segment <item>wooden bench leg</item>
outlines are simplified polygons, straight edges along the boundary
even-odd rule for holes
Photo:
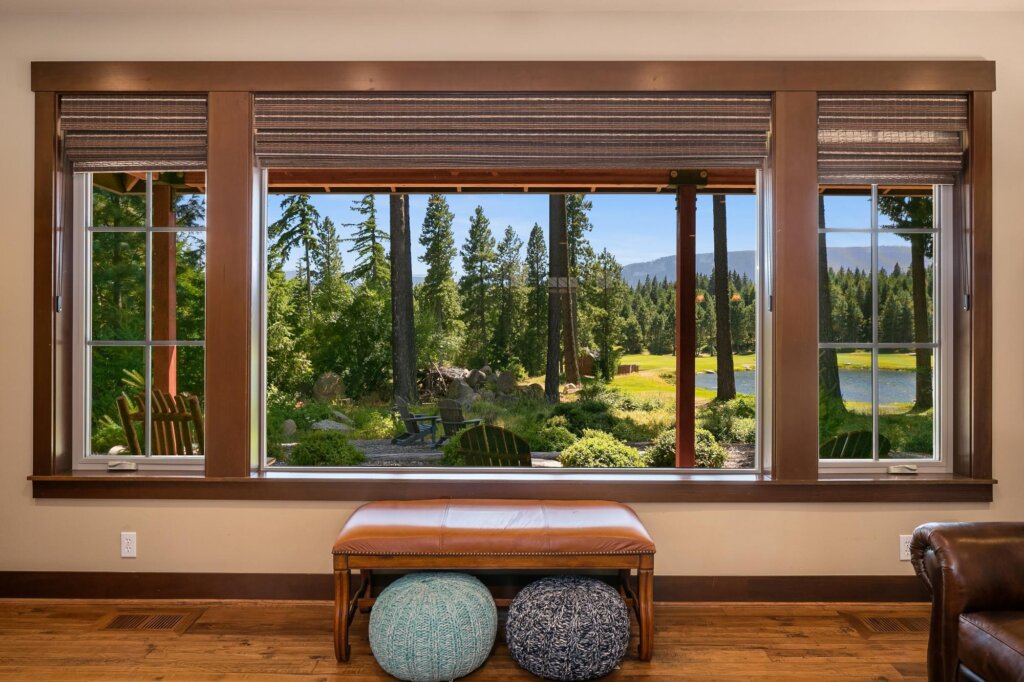
[[[639,659],[643,661],[651,661],[653,651],[653,568],[640,568],[638,572],[638,592],[637,596],[639,605]]]
[[[350,654],[349,635],[350,607],[349,603],[350,581],[350,569],[335,569],[334,574],[335,600],[334,617],[334,641],[336,658],[338,662],[348,662]]]
[[[362,580],[357,596],[359,607],[359,612],[366,614],[370,612],[371,607],[362,605],[367,599],[372,598],[373,587],[372,582],[373,578],[371,569],[360,569],[361,580]]]

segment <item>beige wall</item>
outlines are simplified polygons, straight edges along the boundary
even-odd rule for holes
[[[105,570],[263,572],[328,572],[328,546],[352,503],[121,502],[33,500],[26,477],[31,470],[32,156],[33,101],[29,80],[29,61],[46,60],[675,59],[790,59],[983,58],[997,61],[999,89],[994,98],[995,138],[995,363],[994,468],[999,481],[992,505],[838,505],[637,504],[659,545],[659,572],[675,574],[901,574],[912,569],[897,560],[897,536],[928,520],[1024,519],[1024,355],[1018,349],[1024,336],[1024,319],[1019,304],[1024,287],[1024,226],[1020,220],[1024,156],[1024,13],[730,13],[422,14],[273,13],[170,16],[165,3],[143,18],[117,14],[0,17],[0,236],[0,570]],[[127,529],[139,532],[139,559],[118,559],[118,532]]]

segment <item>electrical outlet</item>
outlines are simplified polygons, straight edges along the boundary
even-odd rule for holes
[[[912,535],[900,535],[899,538],[900,543],[899,545],[900,553],[899,557],[901,561],[910,561],[911,559],[910,547],[911,543]]]
[[[120,556],[123,558],[136,558],[137,554],[137,536],[135,532],[122,532],[120,538],[121,538],[120,547]]]

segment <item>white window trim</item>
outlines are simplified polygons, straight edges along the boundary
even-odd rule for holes
[[[825,473],[862,473],[883,472],[890,466],[896,464],[915,464],[920,473],[952,473],[953,456],[947,450],[953,445],[952,419],[948,417],[954,413],[952,391],[947,389],[952,385],[952,367],[951,340],[953,336],[953,316],[946,308],[954,304],[953,259],[956,226],[953,209],[954,185],[933,185],[934,206],[935,244],[939,254],[934,260],[936,271],[935,276],[937,299],[933,301],[933,314],[935,318],[935,330],[938,335],[933,352],[934,361],[938,368],[935,384],[934,414],[933,457],[928,459],[916,458],[896,458],[860,460],[819,459],[819,470]],[[877,184],[873,184],[871,203],[873,280],[877,271]],[[874,347],[878,344],[841,343],[845,347]],[[857,230],[836,229],[831,231],[837,233],[853,233]],[[877,297],[877,282],[873,282],[872,295]],[[878,431],[877,418],[873,430]]]
[[[92,173],[75,173],[73,180],[73,207],[72,240],[74,259],[72,273],[74,282],[72,295],[74,303],[72,325],[73,353],[72,366],[72,457],[74,470],[106,470],[110,462],[133,461],[141,469],[204,470],[205,457],[196,455],[171,456],[91,454],[90,397],[90,351],[92,347],[88,342],[88,323],[91,318],[91,255]],[[152,174],[147,172],[146,189],[146,224],[130,231],[146,231],[146,337],[151,338],[152,252],[152,233],[165,230],[152,228]],[[146,383],[150,384],[152,341],[127,344],[147,348],[144,356]],[[173,346],[203,346],[205,342],[200,343],[176,341]],[[145,449],[149,450],[150,433],[147,427]],[[182,232],[181,228],[169,228],[165,231]]]

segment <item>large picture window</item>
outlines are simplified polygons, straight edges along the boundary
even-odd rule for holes
[[[943,300],[948,296],[949,264],[943,265],[950,231],[942,203],[949,200],[950,186],[892,187],[873,185],[824,187],[819,197],[819,434],[821,459],[866,462],[890,460],[939,461],[943,437],[944,351]]]
[[[265,384],[264,461],[266,468],[372,466],[505,466],[510,462],[535,468],[669,468],[677,466],[677,382],[693,401],[695,425],[680,437],[694,449],[694,465],[704,469],[755,469],[757,465],[759,206],[752,186],[745,193],[699,194],[695,206],[696,239],[683,247],[694,250],[694,321],[677,336],[678,218],[675,191],[635,193],[369,193],[269,191],[267,198],[265,234]],[[490,434],[522,448],[521,458],[471,458],[461,435],[478,426],[501,429]],[[677,354],[694,355],[693,375],[677,377]]]
[[[112,457],[186,461],[204,455],[205,222],[205,174],[200,171],[131,172],[76,173],[75,252],[80,254],[75,327],[82,349],[76,372],[83,415],[80,463],[108,460]]]

